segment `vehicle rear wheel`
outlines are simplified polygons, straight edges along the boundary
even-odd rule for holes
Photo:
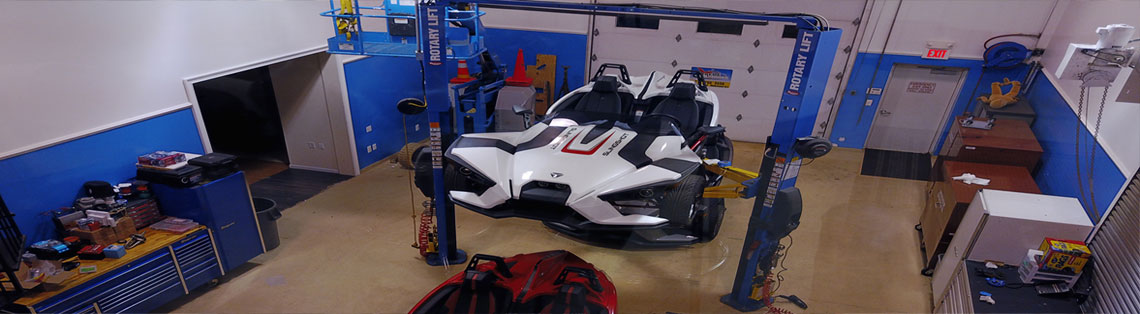
[[[426,197],[430,198],[434,196],[433,178],[431,158],[431,154],[429,146],[422,146],[418,148],[411,154],[414,167],[414,184]]]
[[[659,204],[661,218],[668,219],[671,225],[678,226],[686,228],[692,226],[696,214],[696,210],[702,194],[705,181],[705,178],[699,174],[688,174],[678,184],[666,190]]]

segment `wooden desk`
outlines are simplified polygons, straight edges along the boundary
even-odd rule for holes
[[[979,189],[990,189],[1039,194],[1040,192],[1033,178],[1025,168],[1014,166],[986,164],[954,161],[944,161],[938,171],[939,180],[928,185],[926,205],[920,218],[921,240],[920,245],[925,252],[926,266],[923,270],[924,274],[932,272],[937,263],[937,255],[944,253],[970,203]],[[973,185],[951,179],[964,173],[973,173],[979,177],[991,180],[988,186]]]
[[[1005,119],[996,121],[992,129],[988,130],[961,127],[958,122],[954,123],[939,155],[947,160],[1020,166],[1032,173],[1035,169],[1043,151],[1027,121]],[[961,116],[955,121],[961,121],[967,117]]]
[[[147,242],[127,251],[124,257],[117,259],[110,258],[94,261],[80,261],[83,266],[95,265],[97,269],[96,273],[79,274],[60,283],[59,287],[50,291],[29,292],[13,303],[27,307],[32,312],[82,312],[92,310],[99,312],[144,312],[185,293],[211,279],[219,277],[222,273],[212,238],[204,225],[180,234],[146,228]]]

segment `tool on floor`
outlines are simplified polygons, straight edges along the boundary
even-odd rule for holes
[[[996,301],[992,298],[992,294],[985,291],[981,291],[980,294],[979,300],[990,304],[996,304]]]

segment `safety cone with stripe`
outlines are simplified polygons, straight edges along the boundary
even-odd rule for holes
[[[459,60],[458,67],[458,72],[456,77],[452,78],[449,82],[453,84],[460,84],[469,82],[475,79],[470,76],[466,60]]]

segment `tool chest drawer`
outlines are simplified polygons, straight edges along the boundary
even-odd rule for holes
[[[223,275],[212,235],[204,226],[182,234],[178,234],[146,229],[147,241],[135,248],[127,251],[127,255],[120,259],[107,258],[102,260],[82,261],[82,265],[95,266],[98,270],[89,274],[79,274],[66,280],[51,289],[27,294],[13,303],[26,307],[29,312],[42,313],[128,313],[149,312],[179,297],[186,295],[189,291]]]

